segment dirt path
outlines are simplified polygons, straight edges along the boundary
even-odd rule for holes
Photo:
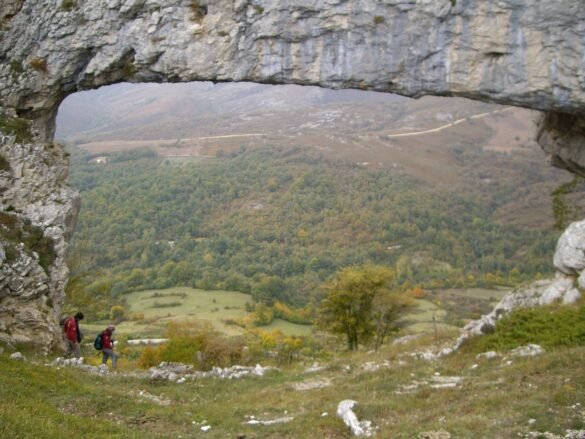
[[[463,122],[473,119],[479,119],[493,114],[502,112],[507,111],[514,107],[506,107],[506,108],[484,113],[478,114],[471,116],[463,118],[457,120],[441,126],[436,128],[419,131],[415,131],[411,132],[395,134],[388,134],[384,136],[387,138],[393,138],[415,136],[433,133],[441,131],[454,126]]]

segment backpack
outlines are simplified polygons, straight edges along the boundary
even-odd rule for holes
[[[102,350],[103,346],[103,343],[102,338],[103,332],[100,332],[96,337],[93,344],[95,349],[98,350]]]

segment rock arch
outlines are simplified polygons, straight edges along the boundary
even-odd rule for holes
[[[57,323],[67,271],[63,261],[76,210],[76,195],[63,185],[68,163],[63,151],[52,143],[57,107],[68,94],[117,82],[246,81],[279,84],[289,83],[393,92],[412,97],[426,95],[457,96],[531,108],[545,112],[538,139],[555,164],[585,176],[585,9],[575,0],[503,0],[495,3],[478,0],[222,0],[0,0],[0,155],[0,195],[2,211],[17,235],[35,226],[54,242],[50,265],[39,266],[39,250],[0,235],[0,342],[32,342],[49,347],[59,340]],[[23,134],[14,127],[25,127]]]

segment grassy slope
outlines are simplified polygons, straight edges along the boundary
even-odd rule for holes
[[[242,334],[242,329],[236,326],[224,324],[223,320],[228,318],[237,319],[244,317],[249,314],[245,310],[245,304],[252,301],[250,295],[232,291],[209,291],[184,287],[176,287],[162,290],[148,290],[131,293],[125,296],[130,308],[130,314],[143,312],[145,319],[140,321],[126,321],[117,325],[117,334],[136,338],[161,337],[166,330],[169,320],[204,320],[209,322],[219,331],[228,335]],[[296,324],[276,319],[272,324],[261,328],[268,331],[279,330],[288,335],[309,335],[313,326]],[[95,334],[103,329],[109,322],[97,322],[87,323],[83,322],[82,329],[89,335]],[[159,305],[169,304],[177,306],[161,306]]]
[[[223,323],[226,318],[237,319],[246,316],[245,303],[251,301],[250,295],[232,291],[209,291],[184,287],[176,287],[162,290],[148,290],[131,293],[125,296],[130,308],[130,315],[143,312],[145,319],[138,321],[126,321],[117,325],[117,334],[134,338],[155,338],[164,336],[169,320],[207,320],[219,331],[228,335],[242,334],[241,328]],[[416,307],[412,308],[402,319],[405,325],[405,331],[416,333],[435,330],[435,323],[438,329],[454,329],[453,323],[448,321],[448,310],[436,304],[449,305],[449,300],[457,302],[461,297],[469,299],[469,304],[460,303],[459,318],[466,318],[472,308],[479,303],[492,306],[493,299],[501,299],[507,290],[473,289],[447,289],[438,291],[437,298],[432,297],[435,302],[428,300],[415,300]],[[275,319],[271,324],[260,328],[267,331],[278,330],[287,335],[311,335],[312,325],[301,325]],[[93,335],[104,329],[108,322],[83,322],[82,327],[87,336],[85,341],[92,340]],[[177,305],[160,307],[161,304]]]
[[[210,438],[231,438],[243,435],[248,438],[349,438],[348,431],[334,414],[338,403],[344,399],[354,399],[359,403],[355,410],[359,418],[372,420],[380,428],[378,437],[412,438],[425,431],[444,429],[457,438],[510,438],[528,430],[561,433],[566,429],[584,428],[585,414],[575,404],[585,399],[585,370],[582,366],[585,348],[558,349],[536,358],[476,360],[475,354],[462,352],[436,362],[426,362],[412,358],[404,352],[423,348],[429,340],[419,340],[415,346],[386,348],[384,352],[340,357],[318,373],[303,373],[300,368],[271,373],[265,377],[226,381],[218,380],[189,381],[182,385],[117,376],[97,377],[72,369],[56,369],[9,360],[5,355],[0,355],[0,437],[25,438],[42,437],[46,438],[79,437],[145,438],[162,437],[203,437],[198,424],[205,420],[213,428],[203,436]],[[432,389],[423,384],[410,394],[396,394],[402,386],[433,379],[436,374],[463,377],[463,384],[453,389]],[[251,416],[264,420],[286,416],[295,417],[290,423],[267,426],[252,426],[243,424]],[[295,382],[330,379],[333,385],[325,388],[302,391],[291,390]],[[141,390],[171,401],[170,406],[160,406],[136,396]],[[363,372],[361,365],[371,360],[380,363],[389,360],[392,367],[373,372]],[[348,373],[346,365],[352,366]]]

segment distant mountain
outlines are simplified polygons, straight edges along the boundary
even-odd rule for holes
[[[211,155],[267,144],[314,147],[330,158],[353,161],[368,167],[400,167],[417,177],[435,183],[455,184],[460,181],[455,158],[448,149],[454,146],[465,147],[471,145],[497,151],[538,149],[533,140],[533,126],[534,112],[517,108],[497,106],[463,99],[426,97],[418,100],[407,99],[396,95],[352,90],[334,91],[315,87],[287,86],[271,86],[247,83],[222,84],[190,83],[186,84],[123,84],[75,94],[67,98],[61,106],[57,120],[57,139],[78,145],[95,154],[145,147],[155,149],[159,155]]]
[[[225,118],[230,125],[239,121],[243,122],[259,117],[270,118],[283,113],[295,113],[322,106],[358,102],[365,102],[383,104],[406,101],[406,99],[395,95],[349,90],[336,91],[314,87],[290,86],[271,86],[248,83],[213,84],[206,82],[202,83],[158,84],[120,84],[95,90],[77,93],[68,97],[61,106],[57,120],[57,138],[70,141],[82,138],[88,140],[121,139],[144,139],[177,138],[177,131],[191,135],[230,134],[231,129],[219,123],[209,124],[210,119]]]

